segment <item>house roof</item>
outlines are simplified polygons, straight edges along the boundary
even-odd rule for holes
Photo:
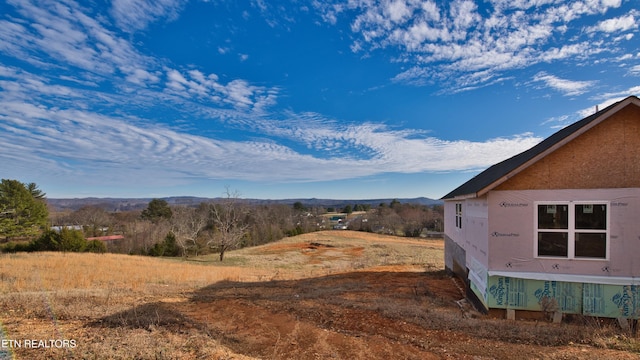
[[[108,235],[110,236],[106,236],[92,237],[86,238],[87,241],[95,240],[106,241],[111,241],[124,239],[124,236],[122,235]]]
[[[465,198],[471,198],[481,196],[528,167],[542,158],[593,127],[630,104],[640,107],[640,99],[634,96],[630,96],[599,111],[562,129],[531,148],[523,152],[490,167],[473,178],[458,187],[443,197],[442,200]]]

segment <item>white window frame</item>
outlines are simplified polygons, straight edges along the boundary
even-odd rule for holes
[[[462,229],[463,217],[463,203],[461,202],[456,202],[455,205],[455,225],[456,229],[460,230]]]
[[[584,260],[593,260],[608,261],[610,256],[610,239],[611,223],[610,219],[611,213],[611,206],[609,201],[538,201],[534,203],[534,257],[542,259],[561,259]],[[575,224],[575,205],[606,205],[606,230],[599,229],[595,230],[589,229],[576,229]],[[605,233],[605,258],[596,257],[575,257],[575,233]],[[568,209],[568,229],[538,229],[538,205],[567,205]],[[538,231],[549,232],[567,233],[567,256],[542,256],[538,255]]]

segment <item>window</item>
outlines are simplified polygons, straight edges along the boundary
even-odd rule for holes
[[[461,229],[462,229],[462,203],[456,203],[455,206],[455,214],[456,224],[456,228]]]
[[[609,227],[608,204],[603,202],[578,203],[574,202],[566,202],[562,203],[537,203],[536,224],[536,241],[537,257],[589,258],[606,259],[608,255],[607,246]]]
[[[568,257],[568,205],[564,204],[539,204],[537,208],[538,212],[537,229],[538,227],[538,256],[549,256]]]

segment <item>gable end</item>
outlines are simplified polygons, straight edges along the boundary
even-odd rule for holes
[[[640,99],[634,96],[630,96],[623,100],[613,104],[598,112],[560,130],[530,149],[492,166],[444,196],[443,200],[466,198],[481,196],[517,175],[542,159],[561,148],[573,140],[622,110],[628,107],[637,111],[640,106]]]

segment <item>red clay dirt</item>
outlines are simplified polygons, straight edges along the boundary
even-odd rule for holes
[[[539,359],[637,359],[637,355],[624,352],[576,345],[550,346],[535,345],[535,341],[519,344],[522,336],[512,335],[514,342],[488,330],[473,330],[456,323],[464,321],[466,314],[455,304],[460,298],[460,293],[449,277],[442,273],[429,274],[412,272],[356,272],[303,280],[250,283],[224,282],[201,290],[188,301],[165,303],[166,309],[186,317],[196,326],[210,333],[235,353],[263,359]],[[514,331],[527,331],[527,327],[515,326]],[[505,324],[507,320],[486,320]],[[484,326],[479,318],[475,326]],[[551,323],[539,326],[558,327]]]

